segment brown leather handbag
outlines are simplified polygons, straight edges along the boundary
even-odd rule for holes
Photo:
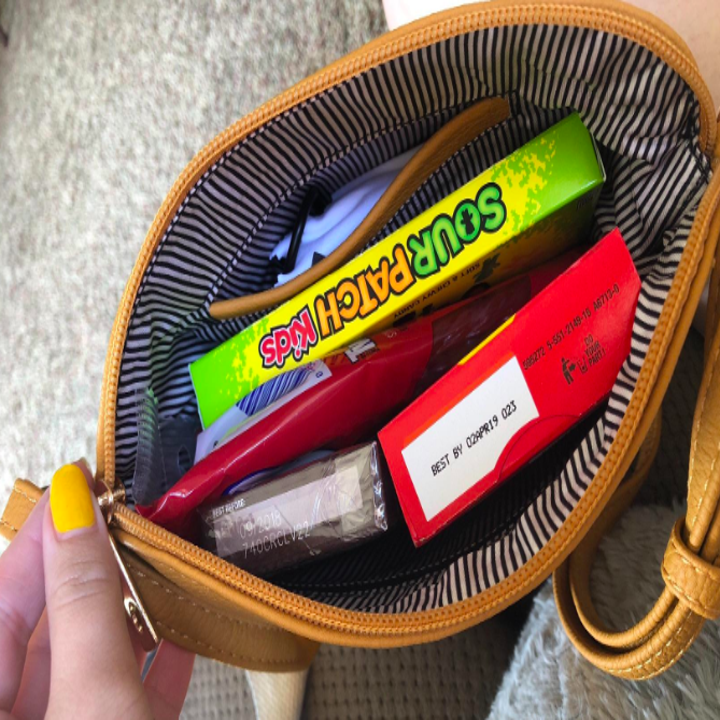
[[[625,678],[649,678],[677,661],[708,619],[720,615],[720,381],[719,284],[714,265],[720,231],[720,147],[711,96],[685,43],[651,15],[610,0],[500,1],[450,10],[387,34],[298,84],[219,134],[183,171],[155,217],[121,300],[106,359],[98,435],[97,476],[108,488],[101,501],[134,590],[125,604],[143,635],[152,642],[153,632],[201,654],[250,669],[289,670],[309,665],[320,642],[381,648],[436,640],[477,624],[523,597],[554,573],[557,604],[570,637],[583,655],[607,671]],[[261,313],[410,218],[571,111],[578,111],[598,142],[608,175],[595,215],[594,239],[619,225],[643,280],[630,353],[605,408],[547,453],[541,472],[522,473],[419,551],[401,534],[269,582],[253,576],[141,518],[131,507],[137,436],[137,393],[151,388],[165,418],[195,412],[187,363],[241,329]],[[687,514],[672,528],[661,570],[666,586],[656,604],[635,627],[617,633],[604,626],[590,600],[589,577],[593,554],[605,530],[626,506],[649,471],[659,442],[661,403],[703,288],[711,274],[705,373],[693,427]],[[333,254],[281,290],[269,290],[268,260],[277,241],[290,230],[309,191],[331,193],[378,164],[418,144],[424,145],[352,237]],[[2,519],[2,533],[12,539],[42,491],[18,480]]]

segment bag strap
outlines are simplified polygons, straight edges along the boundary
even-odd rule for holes
[[[591,568],[601,539],[630,503],[649,470],[649,466],[638,461],[638,469],[621,485],[596,522],[574,551],[554,573],[554,592],[560,618],[573,644],[586,659],[607,672],[626,679],[648,679],[666,670],[680,658],[696,638],[706,619],[720,618],[720,325],[720,248],[718,246],[709,289],[706,340],[706,363],[693,423],[689,469],[687,510],[685,518],[679,519],[672,530],[661,568],[665,587],[654,606],[640,622],[625,631],[613,631],[601,620],[593,604],[590,592]],[[720,208],[716,208],[708,233],[709,242],[720,237]],[[719,170],[716,156],[714,172]]]

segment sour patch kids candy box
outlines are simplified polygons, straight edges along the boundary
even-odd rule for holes
[[[428,312],[463,296],[475,285],[495,283],[554,257],[585,236],[604,177],[592,138],[578,116],[573,113],[448,196],[339,269],[325,277],[189,366],[204,428],[253,389],[279,373],[323,357],[355,341],[424,312]]]

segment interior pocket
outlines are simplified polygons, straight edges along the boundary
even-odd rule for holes
[[[424,549],[416,552],[400,529],[381,551],[372,545],[281,577],[278,582],[298,592],[335,605],[376,613],[437,608],[482,592],[522,566],[552,537],[587,490],[610,446],[629,401],[711,169],[697,146],[699,106],[687,85],[655,55],[628,40],[597,31],[546,26],[514,26],[460,35],[408,54],[367,71],[286,112],[230,149],[196,184],[174,216],[146,272],[131,317],[121,365],[116,422],[116,468],[131,497],[138,429],[134,399],[139,391],[154,390],[161,416],[191,415],[197,411],[186,365],[253,321],[255,317],[216,321],[207,312],[211,302],[268,287],[267,261],[276,243],[291,228],[308,184],[320,185],[329,192],[424,140],[465,107],[485,97],[504,96],[511,100],[511,118],[450,157],[396,214],[377,241],[570,112],[576,109],[598,142],[608,176],[598,204],[593,231],[594,241],[619,225],[643,280],[630,353],[606,406]]]

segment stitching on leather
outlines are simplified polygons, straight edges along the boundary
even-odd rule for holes
[[[652,678],[662,673],[662,672],[670,667],[681,659],[692,644],[698,635],[700,628],[698,630],[690,634],[690,636],[687,640],[684,645],[682,645],[675,655],[670,657],[669,660],[663,663],[658,667],[644,677],[648,679]]]
[[[693,643],[699,631],[699,627],[696,632],[692,633],[685,643],[680,648],[676,654],[670,656],[668,660],[656,667],[650,672],[642,677],[642,679],[650,679],[660,674],[665,670],[680,660],[688,649]],[[680,633],[688,619],[692,618],[692,614],[688,614],[686,619],[675,634],[674,637],[677,637]],[[639,665],[629,669],[631,671],[638,669],[643,665]],[[669,645],[673,638],[665,646]],[[661,650],[655,657],[660,654]],[[626,671],[617,671],[620,672],[628,672]]]
[[[670,658],[670,661],[665,663],[658,668],[654,669],[656,670],[647,676],[648,679],[656,676],[662,673],[666,669],[673,665],[681,659],[696,639],[702,626],[700,626],[696,631],[692,633],[685,643],[680,648],[675,656]]]
[[[21,496],[33,505],[37,504],[38,500],[30,496],[23,491],[15,487],[14,487],[12,492]],[[0,519],[0,525],[8,528],[15,533],[19,533],[19,529],[3,519]]]
[[[656,653],[646,660],[628,668],[615,670],[619,674],[628,674],[636,671],[655,661],[677,638],[681,633],[689,620],[693,617],[693,613],[689,612],[681,624],[669,639]],[[678,654],[676,658],[681,657]]]
[[[674,548],[671,548],[671,553],[677,556],[678,559],[684,564],[691,568],[694,572],[707,577],[711,582],[718,583],[720,580],[720,568],[716,568],[718,575],[717,577],[712,571],[701,566],[697,566],[682,555],[679,551]],[[664,560],[663,562],[663,567],[666,567]]]
[[[17,489],[18,488],[13,488],[13,492],[23,497],[33,505],[36,505],[38,501],[37,499],[33,498],[21,490]]]
[[[264,664],[270,664],[278,666],[293,666],[297,665],[297,661],[289,661],[273,659],[263,659],[257,656],[243,655],[224,650],[200,641],[185,634],[159,621],[155,621],[156,626],[163,628],[172,634],[180,637],[188,641],[193,644],[211,651],[218,654],[228,656],[241,661],[247,661],[258,662]]]
[[[693,520],[693,524],[697,517],[699,512],[700,507],[705,498],[705,496],[710,479],[713,475],[715,467],[720,456],[720,442],[719,440],[714,457],[705,481],[702,494],[697,506]],[[712,370],[711,372],[711,378],[712,376]]]
[[[706,612],[714,615],[720,613],[720,608],[706,604],[699,599],[691,596],[683,590],[681,586],[670,576],[664,563],[662,569],[666,576],[665,580],[678,595],[692,606],[695,606],[700,608]]]
[[[138,576],[145,579],[168,594],[188,603],[195,608],[207,614],[215,617],[219,620],[228,621],[237,624],[247,625],[263,631],[267,630],[278,633],[284,633],[285,631],[278,627],[273,625],[264,625],[250,621],[239,620],[228,615],[211,610],[195,602],[186,596],[174,590],[163,585],[138,569],[134,563],[128,563],[132,565],[135,571]]]
[[[19,529],[15,527],[3,519],[0,519],[0,525],[4,526],[8,528],[12,531],[18,534],[19,530]]]
[[[720,352],[720,344],[718,344],[714,351],[712,360],[710,364],[710,373],[708,378],[707,389],[703,395],[698,420],[702,420],[714,373],[716,369],[718,361],[718,355]],[[711,475],[720,454],[720,442],[717,447],[717,451],[710,470],[707,474],[703,489],[699,497],[694,513],[693,517],[689,525],[690,530],[692,530],[697,519],[701,505],[704,499],[708,486]],[[695,465],[695,461],[700,432],[699,429],[694,439],[690,463],[690,474],[689,481],[692,482]]]

